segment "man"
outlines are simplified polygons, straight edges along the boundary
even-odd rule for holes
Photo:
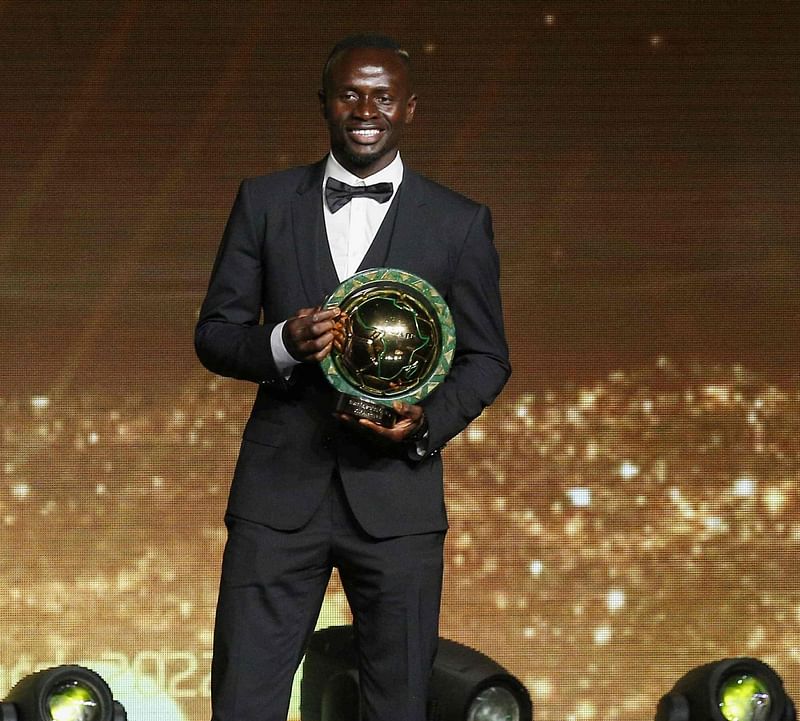
[[[212,665],[212,721],[278,721],[286,718],[292,679],[314,627],[332,568],[337,567],[352,611],[360,660],[361,704],[363,721],[422,721],[437,639],[446,519],[439,449],[494,400],[510,374],[499,295],[497,258],[487,209],[406,169],[397,153],[403,130],[413,119],[418,98],[412,93],[408,56],[393,40],[380,36],[356,36],[339,43],[327,58],[319,100],[330,133],[330,154],[317,164],[243,181],[228,222],[196,329],[196,352],[212,372],[259,383],[253,410],[245,428],[226,513],[229,535],[224,554]],[[344,278],[369,267],[394,267],[425,277],[448,301],[456,327],[457,348],[447,380],[418,405],[395,404],[399,419],[391,429],[334,414],[335,397],[318,364],[330,351],[337,331],[338,309],[320,310],[323,300]],[[365,186],[380,185],[377,199]],[[342,183],[356,187],[353,199]]]

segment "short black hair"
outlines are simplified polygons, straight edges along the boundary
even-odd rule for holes
[[[410,55],[396,40],[384,35],[372,33],[362,33],[348,36],[337,43],[330,52],[325,63],[322,74],[322,90],[326,89],[330,68],[334,60],[343,53],[351,49],[372,48],[384,49],[394,51],[410,71]]]

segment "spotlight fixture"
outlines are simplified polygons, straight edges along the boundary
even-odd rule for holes
[[[39,671],[22,679],[11,689],[0,707],[0,721],[127,721],[127,715],[122,705],[114,700],[107,684],[97,673],[87,668],[74,665],[64,665]]]
[[[752,658],[730,658],[704,665],[691,670],[675,683],[671,691],[660,699],[654,721],[796,721],[796,712],[793,702],[785,693],[782,680],[767,664]]]
[[[440,639],[432,676],[428,704],[428,721],[532,721],[533,713],[531,700],[528,691],[521,682],[488,656],[467,646],[448,640]]]
[[[521,682],[485,654],[450,640],[440,638],[429,690],[427,721],[532,721],[532,706],[529,694]],[[316,632],[312,637],[306,656],[301,684],[301,721],[359,721],[359,680],[353,626],[336,626]]]

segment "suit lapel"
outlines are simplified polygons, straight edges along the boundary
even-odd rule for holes
[[[393,199],[390,207],[379,229],[359,267],[358,271],[385,266],[394,235],[397,215],[403,193],[404,182],[402,183]]]
[[[429,233],[425,198],[417,175],[405,167],[403,181],[395,198],[393,223],[387,234],[385,245],[382,250],[383,254],[380,262],[367,267],[383,266],[404,269],[417,266],[420,254],[424,252],[423,241]]]
[[[300,275],[310,306],[315,306],[321,303],[339,283],[331,256],[325,228],[322,206],[322,183],[326,159],[309,167],[309,172],[298,187],[297,194],[292,203],[292,228]]]

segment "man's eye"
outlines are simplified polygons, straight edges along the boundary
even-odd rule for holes
[[[392,102],[392,100],[391,96],[386,95],[382,95],[377,98],[378,102],[382,103],[383,104],[388,104]]]
[[[356,101],[358,96],[354,93],[350,92],[349,93],[345,93],[340,96],[340,97],[343,101],[352,102]]]

